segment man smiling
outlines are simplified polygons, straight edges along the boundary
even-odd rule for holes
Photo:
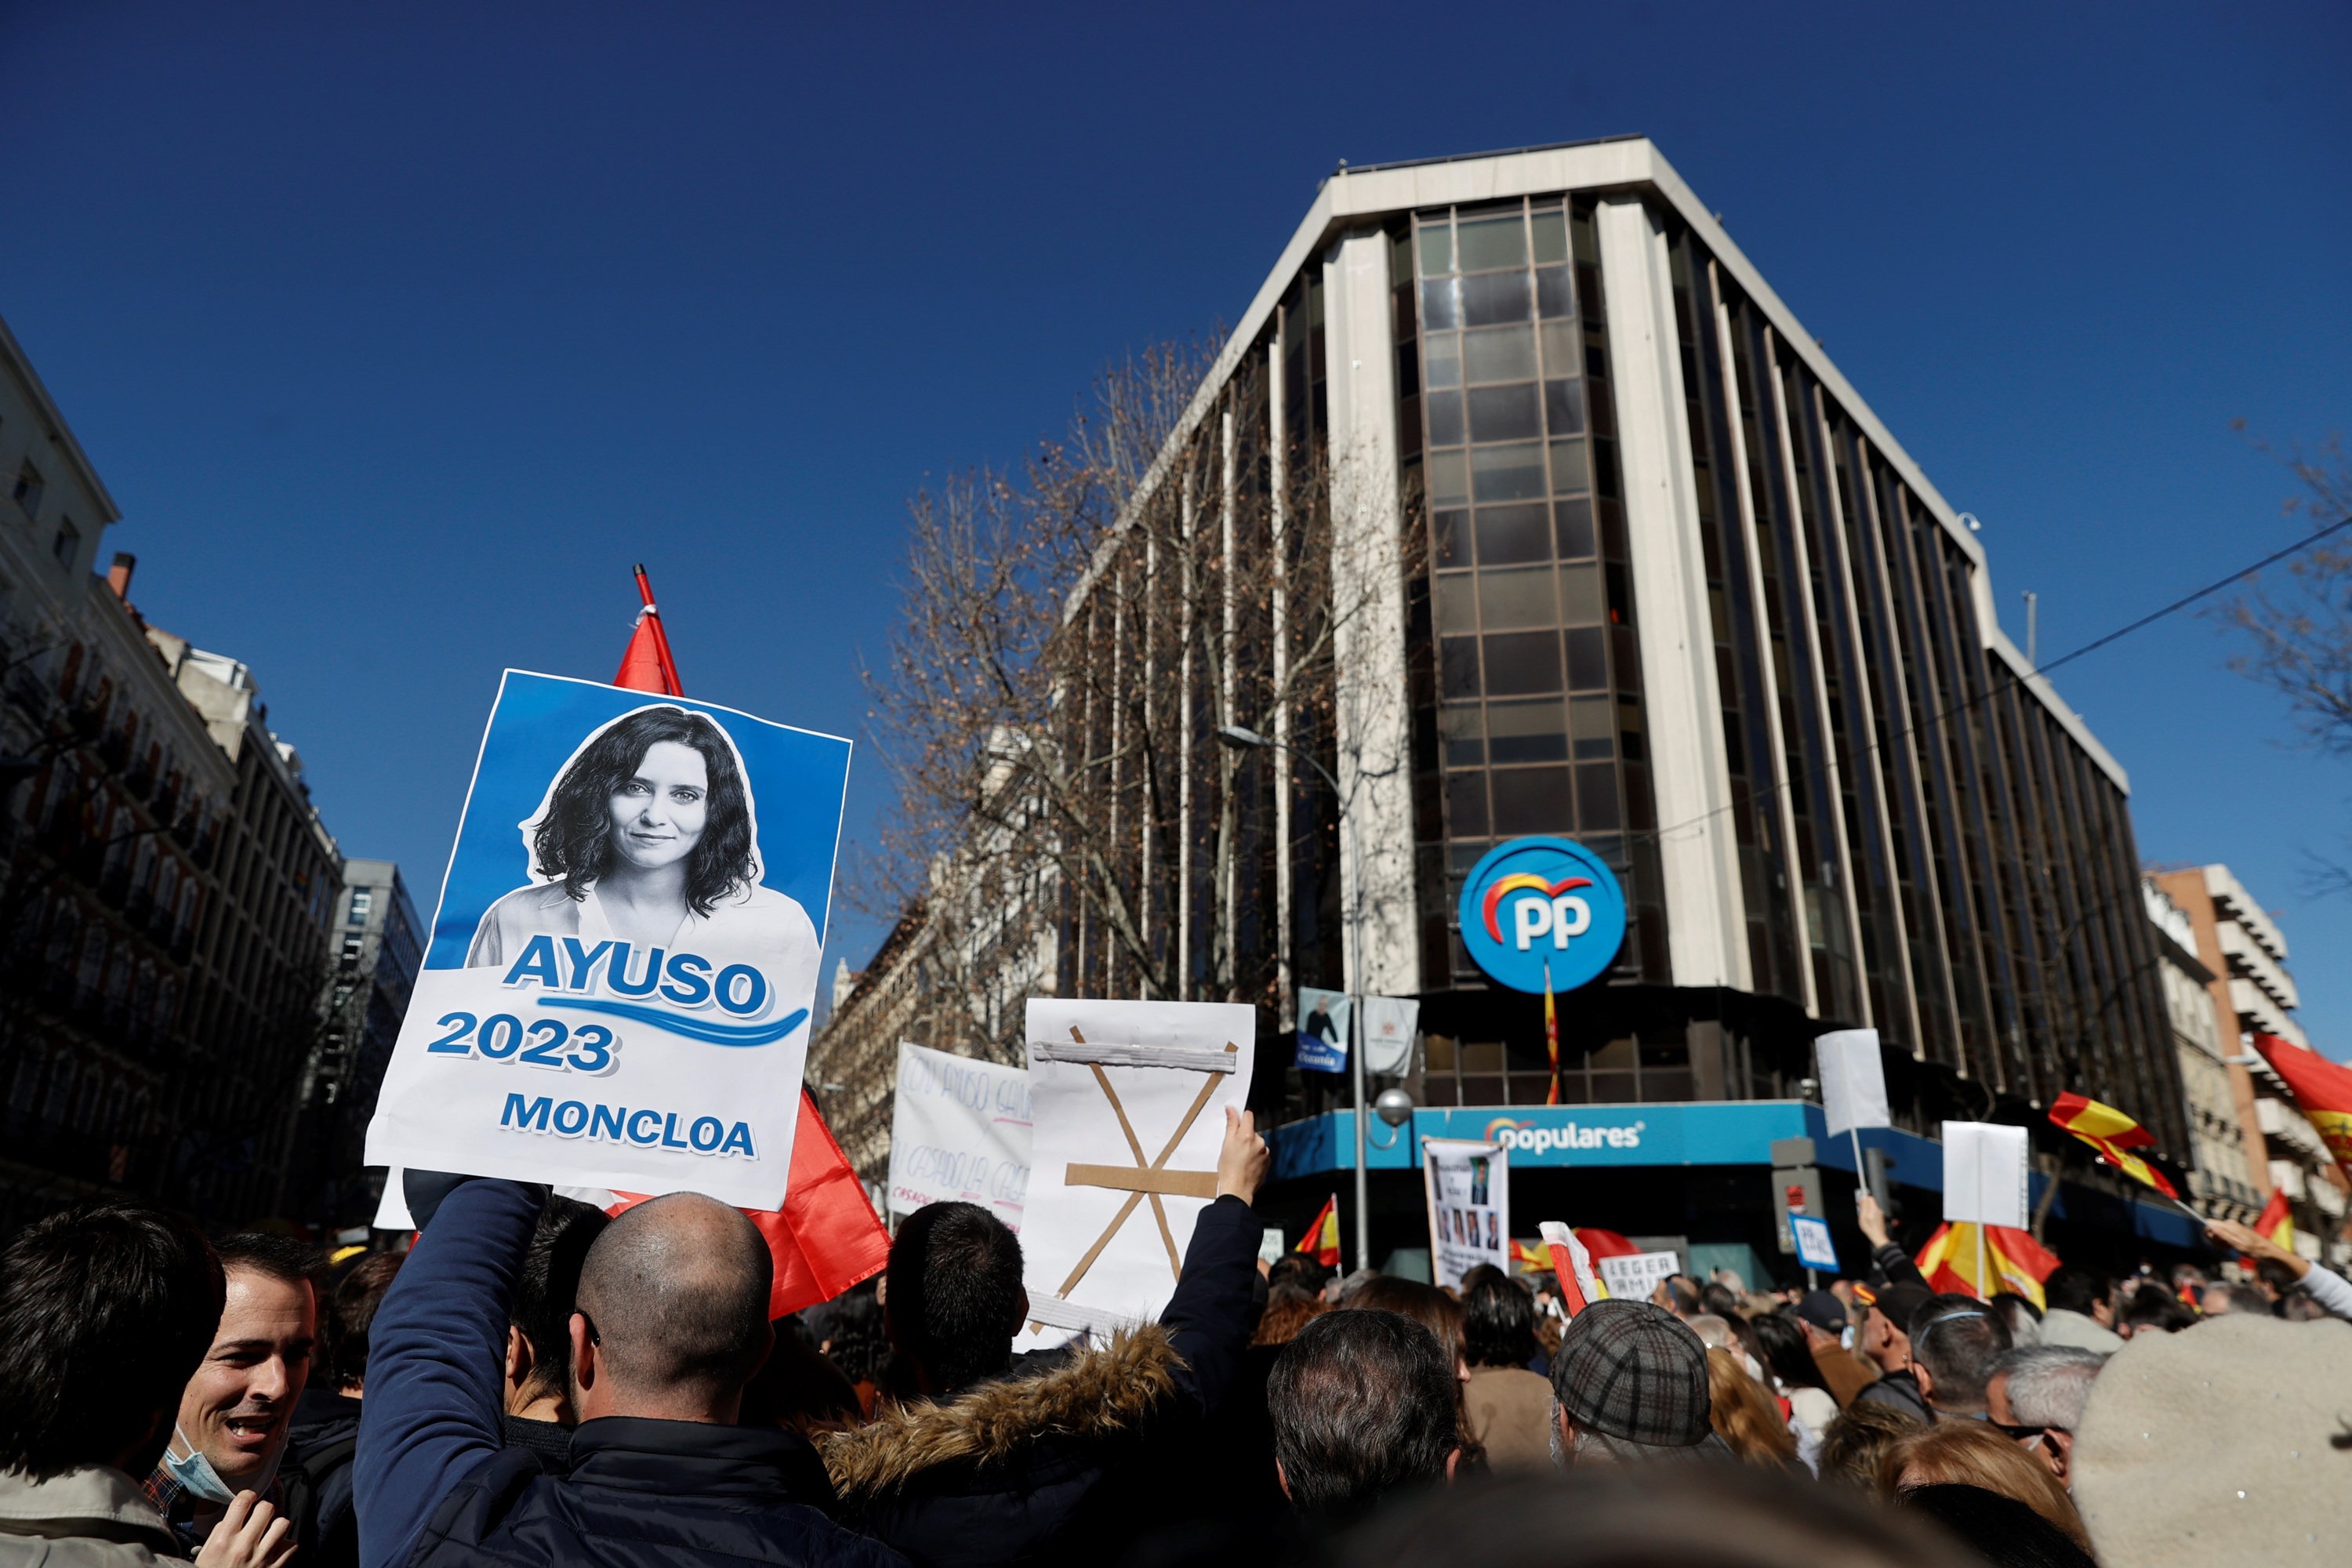
[[[251,1492],[277,1503],[276,1480],[295,1407],[305,1387],[318,1335],[317,1298],[312,1278],[318,1260],[310,1248],[288,1237],[253,1233],[228,1237],[215,1247],[226,1278],[226,1300],[211,1345],[182,1394],[171,1441],[145,1488],[184,1545],[194,1551],[239,1493]]]

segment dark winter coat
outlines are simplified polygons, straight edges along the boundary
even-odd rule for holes
[[[840,1500],[841,1519],[903,1552],[919,1568],[989,1568],[1015,1563],[1072,1563],[1095,1568],[1118,1562],[1134,1542],[1170,1522],[1197,1515],[1204,1500],[1172,1479],[1190,1472],[1205,1418],[1222,1401],[1246,1353],[1255,1254],[1264,1229],[1254,1212],[1236,1198],[1223,1198],[1202,1212],[1190,1244],[1181,1281],[1160,1324],[1139,1328],[1107,1345],[978,1384],[942,1403],[920,1402],[889,1412],[866,1427],[825,1437],[822,1452]]]
[[[295,1407],[285,1460],[279,1473],[287,1514],[299,1547],[303,1568],[358,1568],[359,1554],[356,1515],[353,1507],[353,1464],[357,1447],[362,1402],[327,1390],[307,1388]]]

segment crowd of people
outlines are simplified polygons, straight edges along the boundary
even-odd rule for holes
[[[1665,1279],[1648,1300],[1599,1299],[1568,1314],[1554,1279],[1480,1268],[1449,1288],[1363,1270],[1341,1277],[1298,1255],[1262,1263],[1255,1199],[1268,1157],[1247,1116],[1234,1116],[1172,1298],[1156,1324],[1016,1354],[1029,1319],[1019,1238],[982,1207],[938,1203],[905,1219],[878,1279],[824,1306],[770,1322],[770,1253],[742,1214],[694,1194],[653,1199],[614,1217],[517,1182],[408,1173],[417,1244],[330,1271],[298,1241],[257,1233],[209,1239],[184,1217],[127,1203],[80,1208],[32,1225],[0,1250],[0,1566],[130,1568],[185,1558],[208,1568],[438,1568],[589,1563],[631,1568],[1198,1564],[1620,1563],[1949,1565],[2352,1562],[2352,1283],[2234,1225],[2213,1225],[2212,1238],[2252,1265],[2118,1280],[2071,1265],[2043,1281],[2042,1300],[1936,1291],[1864,1199],[1871,1270],[1815,1290],[1754,1290],[1735,1276]]]

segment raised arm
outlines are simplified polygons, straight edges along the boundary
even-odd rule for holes
[[[353,1489],[362,1568],[402,1568],[427,1521],[461,1479],[499,1453],[503,1440],[502,1358],[516,1278],[545,1198],[545,1190],[503,1180],[462,1180],[425,1220],[425,1231],[397,1276],[371,1325],[367,1397],[362,1404]]]
[[[1250,1205],[1271,1163],[1266,1143],[1255,1131],[1253,1113],[1228,1109],[1217,1173],[1217,1197],[1197,1218],[1180,1281],[1160,1320],[1190,1371],[1195,1394],[1207,1411],[1216,1408],[1239,1367],[1250,1336],[1256,1257],[1265,1228]]]
[[[1913,1259],[1893,1242],[1883,1210],[1874,1196],[1865,1188],[1857,1194],[1857,1223],[1873,1247],[1873,1261],[1890,1284],[1912,1284],[1932,1291],[1932,1288]]]

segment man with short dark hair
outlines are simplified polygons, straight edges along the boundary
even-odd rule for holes
[[[169,1441],[174,1415],[222,1318],[225,1281],[213,1250],[191,1221],[141,1205],[108,1204],[69,1209],[24,1227],[0,1252],[0,1562],[47,1563],[58,1568],[145,1568],[181,1557],[178,1541],[140,1484]],[[234,1504],[198,1560],[203,1568],[278,1568],[294,1547],[287,1525],[271,1506],[247,1496]]]
[[[864,1428],[826,1437],[823,1451],[845,1518],[927,1568],[1049,1561],[1098,1563],[1119,1556],[1140,1533],[1202,1512],[1202,1500],[1168,1483],[1233,1380],[1248,1347],[1262,1223],[1249,1205],[1270,1160],[1250,1113],[1229,1110],[1211,1202],[1196,1217],[1179,1280],[1159,1323],[1116,1335],[1106,1346],[1046,1352],[1014,1370],[1011,1342],[1030,1314],[1018,1239],[983,1208],[958,1203],[929,1205],[906,1219],[894,1241],[880,1292],[887,1331],[930,1401],[902,1406]]]
[[[1266,1395],[1274,1433],[1276,1470],[1284,1493],[1307,1516],[1328,1526],[1347,1525],[1370,1510],[1384,1496],[1449,1479],[1459,1458],[1455,1378],[1435,1337],[1427,1328],[1397,1313],[1369,1310],[1328,1313],[1310,1321],[1279,1354],[1268,1378]]]
[[[504,1352],[505,1436],[509,1446],[533,1448],[553,1471],[568,1467],[572,1429],[579,1420],[572,1405],[570,1331],[581,1275],[588,1251],[610,1220],[602,1209],[556,1194],[542,1211],[517,1280]]]
[[[1686,1320],[1702,1312],[1703,1305],[1700,1290],[1696,1282],[1679,1273],[1662,1278],[1649,1300],[1677,1318]]]
[[[372,1324],[369,1386],[361,1425],[357,1503],[363,1568],[452,1568],[479,1564],[662,1563],[665,1568],[895,1564],[892,1553],[835,1528],[795,1487],[807,1449],[796,1433],[736,1425],[745,1387],[770,1351],[770,1253],[742,1213],[695,1193],[656,1197],[611,1222],[588,1249],[568,1331],[572,1404],[580,1417],[564,1474],[549,1474],[536,1452],[505,1445],[502,1352],[509,1341],[514,1287],[547,1193],[512,1181],[429,1176],[408,1172],[408,1198],[424,1233]]]
[[[1728,1458],[1730,1452],[1712,1429],[1706,1346],[1675,1314],[1652,1303],[1606,1298],[1585,1306],[1567,1325],[1550,1365],[1554,1396],[1553,1418],[1559,1462],[1680,1460],[1706,1457]]]
[[[239,1492],[250,1491],[283,1509],[278,1474],[320,1340],[317,1277],[323,1262],[314,1248],[288,1236],[249,1231],[225,1237],[215,1246],[226,1280],[224,1304],[214,1340],[183,1393],[170,1441],[145,1488],[184,1546],[193,1549],[206,1539]]]
[[[2056,1268],[2043,1282],[2044,1313],[2041,1327],[2041,1342],[2047,1345],[2070,1345],[2108,1355],[2121,1349],[2125,1341],[2114,1330],[2116,1314],[2112,1300],[2114,1282],[2108,1275],[2089,1266],[2068,1264]]]
[[[2064,1486],[2072,1487],[2071,1466],[2074,1442],[2095,1382],[2107,1360],[2095,1352],[2074,1346],[2015,1346],[1993,1361],[1987,1384],[1988,1421],[2028,1448]]]
[[[1986,1408],[1986,1386],[1993,1359],[2012,1347],[2008,1330],[1986,1305],[1969,1296],[1948,1293],[1934,1296],[1916,1312],[1910,1326],[1909,1364],[1924,1398],[1939,1418],[1963,1417],[1983,1419]]]

